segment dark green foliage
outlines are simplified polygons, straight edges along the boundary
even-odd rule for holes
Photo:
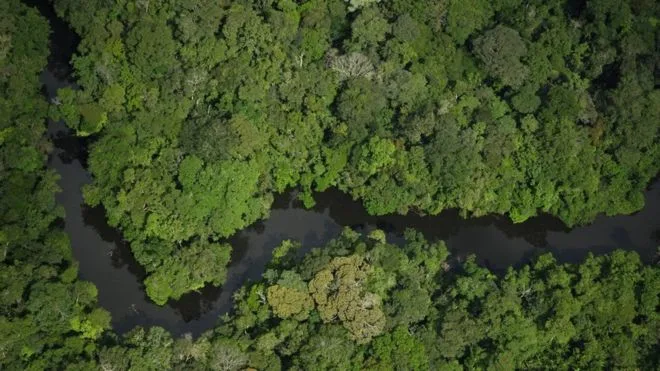
[[[507,86],[518,87],[527,77],[527,68],[521,63],[520,59],[526,55],[527,51],[525,43],[516,30],[504,26],[498,25],[494,29],[487,31],[481,36],[475,39],[473,47],[475,56],[483,63],[485,71],[500,80],[501,84]]]
[[[549,254],[538,257],[532,264],[508,271],[499,277],[474,263],[473,257],[454,269],[449,269],[447,250],[443,243],[428,243],[416,232],[408,230],[404,246],[388,244],[382,231],[374,231],[366,238],[346,229],[340,237],[322,248],[314,249],[300,261],[277,258],[273,260],[263,281],[244,286],[237,294],[234,314],[224,319],[221,325],[195,341],[185,337],[174,342],[158,327],[147,331],[136,329],[115,345],[100,350],[99,361],[106,367],[139,367],[143,369],[268,369],[417,370],[454,369],[652,369],[657,363],[657,332],[660,328],[660,271],[657,266],[643,266],[636,254],[620,251],[600,257],[589,256],[581,265],[560,264]],[[366,320],[375,311],[382,311],[382,326],[378,327]],[[372,337],[355,336],[359,328],[373,332]],[[277,250],[286,253],[293,245],[287,241]],[[287,297],[278,294],[282,289],[291,290]],[[319,296],[321,286],[325,287],[324,295]],[[334,298],[325,302],[326,293]]]
[[[77,281],[77,263],[73,259],[68,238],[53,222],[63,216],[63,210],[55,203],[55,194],[58,190],[56,174],[45,167],[47,156],[52,146],[45,136],[47,105],[40,93],[39,74],[46,64],[49,27],[46,20],[40,17],[38,11],[27,7],[17,0],[7,0],[0,3],[0,87],[0,294],[0,368],[10,370],[34,370],[63,368],[77,362],[85,363],[92,359],[97,346],[96,342],[110,325],[110,314],[96,305],[97,290],[91,283]]]
[[[159,304],[210,283],[223,284],[231,250],[221,239],[267,215],[275,192],[298,186],[307,205],[312,205],[311,191],[335,186],[363,200],[371,214],[417,211],[434,214],[455,207],[475,216],[496,211],[520,222],[542,211],[557,215],[570,225],[589,222],[599,213],[630,213],[643,207],[642,190],[660,167],[659,131],[660,101],[655,74],[658,3],[589,0],[583,9],[571,2],[351,0],[154,2],[147,0],[113,2],[56,0],[57,10],[83,38],[73,62],[81,90],[63,89],[55,112],[81,135],[99,134],[88,159],[95,182],[84,190],[87,203],[105,206],[110,224],[121,228],[147,273],[146,292]],[[156,370],[403,369],[653,369],[658,363],[660,272],[655,265],[643,266],[636,254],[619,251],[574,265],[560,264],[549,254],[499,277],[474,263],[473,257],[451,270],[444,242],[430,243],[410,230],[402,247],[389,244],[378,229],[365,237],[346,229],[339,238],[296,261],[292,241],[279,246],[262,281],[246,285],[235,294],[235,311],[202,337],[173,339],[163,328],[135,329],[120,338],[109,331],[110,314],[96,306],[97,288],[79,280],[67,236],[53,223],[64,214],[54,201],[58,176],[44,167],[51,145],[44,137],[47,104],[39,94],[38,73],[46,64],[48,26],[38,13],[15,0],[0,2],[0,301],[0,368],[11,370],[72,369]]]
[[[380,297],[388,313],[384,333],[365,345],[355,345],[335,355],[328,347],[317,356],[316,361],[325,365],[340,364],[347,368],[375,367],[381,369],[438,369],[452,365],[474,368],[534,369],[547,367],[556,368],[610,368],[645,369],[653,365],[660,317],[658,311],[658,267],[643,267],[636,254],[620,252],[600,257],[590,256],[582,265],[560,265],[549,255],[542,256],[532,265],[516,270],[510,269],[504,277],[498,278],[468,259],[460,273],[445,272],[440,269],[447,254],[442,244],[430,245],[413,232],[408,235],[408,242],[403,249],[380,242],[380,238],[365,240],[347,232],[324,249],[314,251],[295,267],[302,277],[322,272],[333,253],[348,257],[365,256],[371,267],[367,280],[367,290]],[[300,349],[294,360],[303,364],[318,351],[311,347],[318,332],[310,329],[309,345]],[[326,341],[340,348],[350,334],[341,335],[342,341],[329,334],[325,324],[320,329]],[[261,339],[278,327],[269,321],[267,326],[253,324]],[[290,350],[281,354],[282,347],[276,346],[273,351],[280,356],[290,357]],[[320,326],[312,312],[308,326]],[[273,267],[273,269],[291,269],[291,267]],[[224,326],[234,327],[233,321]],[[236,337],[242,330],[236,329]],[[332,363],[326,358],[333,357]]]
[[[56,8],[83,38],[74,62],[81,91],[62,90],[58,112],[82,135],[98,132],[100,139],[93,145],[89,163],[95,182],[85,190],[88,203],[105,205],[111,225],[120,227],[149,274],[167,271],[167,258],[197,241],[217,241],[267,215],[274,192],[297,186],[306,205],[313,205],[312,192],[334,186],[362,200],[371,214],[416,211],[432,215],[456,207],[466,215],[505,214],[518,223],[542,212],[558,215],[568,226],[589,222],[598,214],[630,213],[643,207],[642,190],[660,168],[660,105],[655,80],[658,5],[650,1],[589,0],[584,7],[574,1],[350,1],[242,1],[154,2],[146,0],[125,3],[56,0]]]
[[[446,32],[451,35],[456,43],[463,44],[472,34],[481,29],[489,23],[490,19],[494,14],[489,1],[483,0],[469,0],[465,1],[457,0],[442,1],[449,4],[447,5],[446,24]]]

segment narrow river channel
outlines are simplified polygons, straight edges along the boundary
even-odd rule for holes
[[[537,217],[520,224],[513,224],[506,217],[498,216],[464,219],[453,209],[436,216],[398,215],[379,217],[369,216],[359,202],[336,190],[316,194],[317,205],[311,210],[304,209],[295,199],[295,193],[282,194],[276,198],[270,217],[243,230],[230,239],[234,252],[226,284],[222,288],[208,287],[161,307],[154,304],[147,298],[142,283],[144,271],[135,261],[120,232],[107,225],[103,208],[87,208],[82,199],[81,186],[91,181],[86,165],[86,140],[72,136],[63,123],[49,122],[49,133],[56,147],[49,160],[49,166],[60,174],[61,191],[56,198],[65,208],[64,228],[70,237],[74,254],[80,263],[80,278],[94,283],[98,288],[100,305],[111,312],[115,331],[122,333],[137,325],[159,325],[178,335],[184,333],[199,334],[214,325],[218,317],[232,308],[232,293],[247,281],[259,279],[270,257],[272,249],[285,239],[301,240],[305,248],[321,245],[337,235],[345,225],[364,232],[378,227],[386,231],[391,241],[401,241],[405,228],[414,228],[424,233],[428,239],[444,239],[456,258],[460,259],[474,253],[480,263],[499,272],[511,265],[521,265],[543,252],[552,252],[562,262],[578,262],[589,253],[600,254],[619,248],[637,251],[647,263],[655,258],[660,239],[660,181],[656,180],[646,192],[646,208],[631,216],[599,217],[590,225],[569,230],[557,219],[547,215]],[[70,70],[68,62],[77,42],[75,34],[56,16],[47,3],[34,2],[51,23],[51,54],[48,67],[41,76],[48,98],[54,98],[58,88],[73,85],[69,80]]]

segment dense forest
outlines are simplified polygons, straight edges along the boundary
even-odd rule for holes
[[[80,90],[61,91],[59,113],[81,135],[98,135],[88,160],[95,182],[84,190],[87,203],[105,206],[110,224],[121,228],[137,259],[151,273],[146,283],[150,297],[160,303],[208,283],[221,284],[230,249],[221,239],[267,215],[275,192],[298,186],[307,205],[313,205],[312,192],[336,187],[363,201],[370,214],[407,213],[436,214],[448,208],[460,208],[466,215],[505,214],[518,223],[541,212],[556,214],[568,225],[590,222],[598,213],[615,214],[635,212],[643,206],[643,189],[660,168],[660,96],[656,84],[658,5],[657,1],[493,1],[321,0],[303,1],[90,1],[56,0],[56,9],[83,39],[73,62]]]
[[[48,22],[34,9],[30,9],[17,0],[2,0],[0,4],[0,74],[0,248],[2,252],[0,263],[0,369],[19,370],[57,369],[56,365],[66,365],[68,361],[91,355],[96,349],[96,341],[110,326],[110,313],[96,306],[97,290],[93,284],[77,280],[78,264],[73,259],[68,237],[59,226],[57,220],[63,216],[63,210],[55,201],[55,194],[58,190],[56,173],[45,168],[47,155],[52,145],[45,137],[45,122],[48,106],[40,91],[39,73],[45,66],[48,53]]]
[[[660,362],[660,266],[641,262],[638,254],[620,251],[588,258],[580,264],[561,264],[550,255],[539,256],[531,263],[497,276],[471,259],[454,261],[442,241],[429,241],[410,229],[402,246],[390,244],[380,229],[365,236],[348,229],[332,242],[301,255],[298,241],[286,241],[276,248],[262,281],[247,283],[235,296],[234,311],[199,338],[174,338],[162,327],[137,328],[121,336],[110,329],[110,314],[98,306],[95,285],[78,279],[78,266],[61,225],[62,209],[55,201],[58,175],[45,167],[52,145],[45,134],[45,117],[61,118],[81,136],[92,136],[88,165],[95,181],[84,189],[86,203],[104,206],[110,224],[119,228],[148,274],[145,283],[147,295],[159,305],[208,284],[222,285],[232,252],[225,237],[268,215],[275,193],[297,187],[306,206],[313,206],[313,192],[335,187],[360,200],[371,214],[403,213],[435,214],[457,207],[468,217],[497,212],[519,223],[542,212],[556,215],[569,226],[588,223],[599,214],[633,213],[644,205],[643,190],[660,169],[660,95],[658,85],[660,3],[652,0],[525,1],[505,0],[338,0],[54,1],[56,10],[82,39],[72,62],[78,89],[62,89],[50,106],[40,92],[39,72],[47,65],[49,22],[18,0],[1,0],[0,5],[0,313],[0,370],[66,370],[424,369],[655,369]]]

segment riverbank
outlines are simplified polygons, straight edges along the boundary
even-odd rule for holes
[[[656,181],[646,193],[646,207],[635,215],[611,217],[600,216],[590,225],[569,230],[557,219],[550,216],[539,216],[520,224],[514,224],[506,217],[498,216],[464,219],[455,211],[450,210],[432,218],[415,215],[369,216],[362,205],[336,189],[315,195],[317,205],[311,210],[304,209],[289,193],[278,196],[268,219],[256,223],[228,239],[234,250],[227,281],[222,288],[209,287],[161,307],[154,304],[145,296],[143,284],[144,271],[137,265],[120,232],[107,226],[103,209],[85,207],[79,188],[92,180],[85,168],[86,147],[61,124],[50,123],[50,133],[57,148],[48,164],[61,175],[60,185],[63,190],[57,199],[66,209],[65,230],[70,236],[75,257],[80,263],[80,278],[94,283],[99,291],[99,303],[112,313],[114,327],[120,334],[138,325],[159,325],[176,335],[188,332],[198,334],[212,327],[219,316],[232,308],[232,293],[246,282],[259,279],[271,255],[272,249],[285,239],[300,240],[305,248],[322,245],[338,235],[343,226],[366,232],[378,228],[386,231],[390,241],[400,241],[405,228],[415,228],[431,240],[444,240],[456,258],[460,259],[475,253],[478,262],[496,271],[525,263],[542,252],[552,252],[562,262],[579,262],[589,253],[601,254],[620,248],[637,251],[645,261],[652,261],[660,240],[660,182]],[[40,6],[43,15],[48,17],[53,28],[51,39],[52,52],[48,68],[41,77],[50,98],[54,99],[57,89],[70,85],[68,63],[76,42],[72,32],[51,12]]]

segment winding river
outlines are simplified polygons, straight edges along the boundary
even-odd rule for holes
[[[498,216],[464,219],[451,209],[431,218],[414,215],[369,216],[359,202],[333,189],[316,195],[317,206],[310,210],[304,209],[295,199],[295,192],[278,195],[269,218],[256,223],[230,238],[234,250],[226,284],[222,288],[208,287],[160,307],[147,298],[142,283],[145,273],[132,256],[129,247],[118,231],[108,226],[103,208],[90,208],[83,203],[81,186],[92,181],[86,169],[86,141],[72,136],[63,123],[49,122],[49,133],[56,147],[49,160],[49,166],[60,174],[60,192],[56,200],[65,207],[64,229],[69,234],[74,254],[80,263],[79,277],[94,283],[99,290],[99,304],[111,312],[115,331],[122,333],[138,325],[156,325],[164,327],[176,335],[190,333],[197,335],[213,326],[219,316],[231,309],[233,292],[246,282],[259,279],[270,257],[272,249],[285,239],[300,240],[306,248],[321,245],[337,235],[345,225],[361,231],[379,228],[387,231],[390,241],[400,241],[404,230],[409,227],[419,229],[428,239],[444,239],[457,260],[474,253],[479,263],[499,272],[511,265],[521,265],[543,252],[552,252],[560,261],[575,262],[582,260],[588,253],[601,254],[620,248],[637,251],[645,261],[652,261],[660,244],[660,181],[656,180],[646,192],[646,208],[630,216],[599,217],[590,225],[569,230],[556,218],[546,215],[537,217],[520,224],[513,224],[506,217]],[[73,85],[69,80],[70,68],[68,61],[77,43],[76,35],[56,16],[47,3],[32,0],[27,2],[38,7],[51,23],[51,53],[48,66],[41,76],[47,96],[52,100],[59,88]]]

